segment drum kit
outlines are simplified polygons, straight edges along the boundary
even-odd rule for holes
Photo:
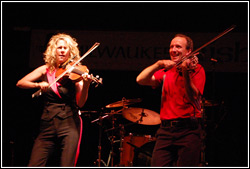
[[[141,102],[143,100],[139,98],[135,99],[130,99],[122,98],[122,100],[109,104],[105,106],[105,110],[108,110],[108,113],[104,113],[104,111],[101,111],[98,118],[90,122],[93,123],[97,122],[99,127],[98,159],[96,160],[95,165],[99,166],[112,166],[110,167],[117,166],[125,167],[132,166],[150,166],[153,149],[155,144],[156,138],[144,133],[145,134],[132,133],[126,134],[126,127],[131,127],[131,125],[148,126],[150,127],[159,125],[161,122],[160,118],[160,114],[154,111],[148,109],[137,107],[129,107],[127,106]],[[112,132],[109,137],[110,146],[110,150],[107,161],[106,163],[102,158],[102,133]],[[217,106],[220,105],[216,102],[211,100],[207,100],[203,99],[201,103],[202,107],[202,117],[204,121],[206,121],[205,112],[204,113],[205,108]],[[104,130],[103,120],[107,118],[111,123],[111,127],[105,130]],[[202,148],[201,159],[205,164],[205,142],[203,141]],[[120,123],[117,125],[118,122],[117,117],[121,117],[130,122],[126,124]],[[206,135],[205,132],[202,140],[205,140]],[[118,148],[114,144],[119,142]],[[98,113],[98,111],[92,111],[90,112]],[[115,153],[115,150],[119,152],[120,153]],[[118,136],[114,134],[118,132]],[[116,157],[116,161],[114,161],[114,157]],[[104,108],[101,109],[104,110]]]
[[[153,111],[148,109],[136,107],[128,107],[128,106],[143,101],[139,98],[135,99],[130,99],[122,98],[122,100],[106,105],[105,108],[111,110],[107,113],[100,113],[100,117],[90,122],[93,123],[98,122],[99,128],[99,137],[98,154],[98,158],[95,163],[96,165],[101,166],[131,166],[135,166],[135,164],[139,164],[142,160],[149,163],[152,155],[152,149],[154,145],[155,141],[155,137],[151,137],[151,135],[139,135],[135,133],[129,133],[129,135],[125,135],[126,131],[125,132],[125,127],[132,125],[142,125],[144,126],[159,125],[161,122],[159,113]],[[111,136],[109,138],[111,148],[107,162],[104,162],[101,157],[102,153],[102,144],[103,120],[107,118],[111,119],[112,126],[108,129],[103,132],[111,132]],[[116,147],[113,145],[117,142],[120,142],[118,150],[119,152],[119,162],[114,163],[114,152]],[[117,115],[130,122],[127,124],[119,124],[117,127],[116,121],[117,123]],[[114,133],[114,131],[118,131],[118,137]],[[148,147],[150,143],[150,151]],[[118,108],[120,110],[114,110]]]

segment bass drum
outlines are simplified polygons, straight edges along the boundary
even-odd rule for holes
[[[141,147],[134,150],[134,153],[133,166],[151,166],[151,163],[152,155],[155,144],[156,141],[151,141],[147,143],[141,146]]]
[[[124,139],[122,148],[123,152],[121,157],[120,155],[120,166],[133,166],[134,153],[136,151],[134,150],[141,149],[139,148],[147,143],[155,140],[155,137],[151,137],[151,135],[142,135],[134,134],[130,133],[129,136],[125,136]]]

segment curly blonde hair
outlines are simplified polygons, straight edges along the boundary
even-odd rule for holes
[[[56,58],[56,46],[58,41],[60,40],[64,40],[67,44],[70,50],[70,55],[69,59],[79,60],[80,58],[78,46],[78,44],[76,41],[76,39],[67,34],[63,33],[59,33],[57,34],[52,36],[49,41],[47,45],[47,48],[45,52],[44,53],[44,60],[46,64],[48,64],[50,70],[52,71],[57,67]]]

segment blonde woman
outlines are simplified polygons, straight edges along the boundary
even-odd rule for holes
[[[44,53],[44,58],[45,64],[37,68],[25,76],[17,82],[16,86],[21,88],[28,89],[34,88],[41,89],[44,102],[44,107],[40,123],[40,132],[35,141],[28,166],[46,166],[49,157],[55,148],[59,143],[61,152],[61,161],[60,166],[76,166],[81,139],[81,118],[78,113],[79,108],[83,107],[87,99],[88,95],[89,86],[92,80],[88,78],[84,78],[77,82],[73,82],[68,78],[63,78],[64,83],[58,82],[55,83],[51,86],[48,85],[56,79],[55,75],[60,66],[72,59],[77,60],[80,58],[79,53],[78,44],[75,39],[68,35],[60,32],[59,34],[52,36],[48,43],[46,51]]]

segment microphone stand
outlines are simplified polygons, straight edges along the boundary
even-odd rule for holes
[[[206,166],[208,165],[208,161],[207,163],[205,156],[206,152],[205,153],[206,145],[206,135],[207,137],[206,128],[207,124],[206,123],[206,117],[204,105],[205,104],[205,100],[203,97],[201,105],[201,122],[202,132],[201,137],[202,141],[201,148],[201,155],[200,160],[201,158],[200,166]]]

